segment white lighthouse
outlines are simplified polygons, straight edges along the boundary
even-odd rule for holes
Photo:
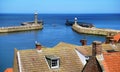
[[[77,18],[75,16],[75,24],[77,24]]]
[[[38,24],[38,13],[36,11],[34,14],[34,19],[35,17],[34,22],[36,24]]]

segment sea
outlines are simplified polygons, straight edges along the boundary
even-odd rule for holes
[[[105,40],[105,36],[98,36],[94,35],[80,34],[77,33],[72,30],[71,26],[67,26],[65,25],[66,19],[71,20],[69,21],[74,21],[75,16],[77,18],[79,22],[83,22],[92,23],[95,27],[100,28],[104,28],[111,29],[120,30],[120,14],[38,14],[38,20],[43,20],[44,24],[43,27],[45,27],[41,30],[26,31],[20,32],[4,33],[0,33],[0,72],[5,72],[3,71],[7,68],[13,67],[14,47],[15,48],[19,49],[17,50],[35,49],[35,41],[39,42],[42,45],[46,47],[51,48],[55,46],[61,42],[69,43],[70,44],[81,45],[80,40],[84,38],[86,38],[87,42],[87,45],[90,45],[92,42],[97,40],[98,41],[104,42]],[[22,22],[33,21],[34,21],[34,14],[0,14],[0,27],[16,26],[20,26]]]

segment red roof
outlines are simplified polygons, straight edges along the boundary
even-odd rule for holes
[[[117,34],[113,37],[115,41],[117,41],[118,42],[120,38],[120,33]]]
[[[13,68],[8,68],[3,72],[13,72]]]
[[[104,59],[103,64],[105,72],[120,72],[120,52],[114,52],[112,53],[104,53]]]

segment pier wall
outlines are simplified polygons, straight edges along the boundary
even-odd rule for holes
[[[29,30],[33,30],[42,29],[43,28],[42,24],[36,24],[32,25],[28,25],[22,26],[17,26],[5,27],[0,27],[0,33],[11,32],[24,31]]]
[[[72,27],[73,30],[79,33],[89,34],[100,35],[105,35],[105,36],[109,34],[114,35],[118,33],[119,31],[120,33],[120,30],[116,30],[108,29],[103,29],[92,27],[94,28],[88,28],[82,27],[77,24],[74,24]]]

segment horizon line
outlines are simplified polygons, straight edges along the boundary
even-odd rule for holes
[[[39,13],[38,11],[38,14],[120,14],[120,13]],[[0,13],[1,14],[34,14],[36,12],[32,13]]]

